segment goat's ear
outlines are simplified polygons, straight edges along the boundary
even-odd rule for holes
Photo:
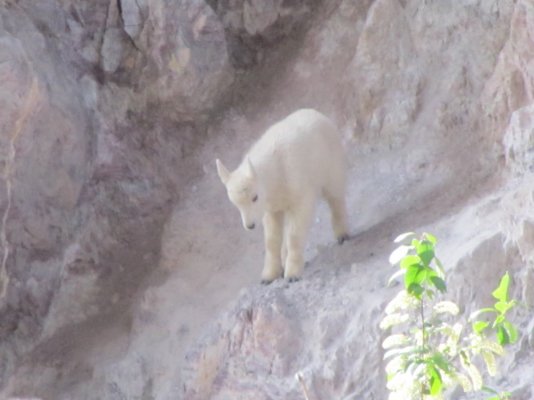
[[[249,157],[247,155],[246,160],[246,172],[249,177],[254,178],[256,177],[256,173],[253,165]]]
[[[219,159],[216,159],[216,163],[217,169],[218,174],[223,184],[227,185],[226,184],[230,176],[230,172],[227,169]]]

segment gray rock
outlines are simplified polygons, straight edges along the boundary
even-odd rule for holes
[[[508,269],[514,280],[513,295],[529,306],[533,302],[532,193],[532,52],[533,8],[528,0],[467,2],[399,0],[354,1],[158,0],[69,0],[7,1],[0,8],[0,274],[7,293],[0,300],[0,397],[37,397],[45,399],[278,399],[303,397],[301,382],[317,398],[382,398],[386,397],[378,322],[385,304],[397,288],[384,287],[391,270],[386,264],[392,236],[410,229],[433,231],[440,239],[440,251],[450,273],[450,295],[469,310],[485,304],[499,274]],[[213,160],[218,157],[236,166],[245,150],[268,126],[296,108],[315,107],[333,118],[343,133],[349,160],[348,201],[354,238],[338,248],[333,242],[327,209],[320,204],[306,252],[308,266],[301,282],[257,286],[263,247],[262,234],[245,235],[216,175]],[[529,397],[532,373],[528,357],[532,342],[532,317],[525,308],[513,315],[526,336],[505,361],[498,386]]]

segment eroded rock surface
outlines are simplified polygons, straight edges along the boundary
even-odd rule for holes
[[[472,310],[486,301],[494,278],[508,269],[514,278],[514,295],[528,306],[515,315],[524,335],[507,360],[497,386],[514,392],[514,399],[531,399],[533,323],[528,311],[534,302],[533,124],[533,55],[534,9],[530,1],[453,1],[371,0],[304,1],[132,0],[60,1],[0,0],[0,276],[6,293],[0,300],[0,396],[39,397],[43,399],[272,399],[303,398],[294,374],[300,373],[311,394],[318,398],[385,398],[378,320],[394,289],[385,288],[390,240],[403,230],[432,230],[440,239],[440,251],[450,273],[450,296]],[[320,205],[306,253],[308,266],[303,280],[290,286],[281,281],[267,287],[257,285],[263,250],[261,233],[244,233],[216,175],[213,160],[220,157],[230,166],[237,165],[244,150],[273,122],[301,107],[314,107],[331,116],[342,130],[350,162],[348,197],[354,241],[334,247],[326,208]]]

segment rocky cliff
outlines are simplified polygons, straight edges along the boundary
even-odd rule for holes
[[[466,1],[370,0],[356,1],[157,0],[0,0],[0,255],[0,392],[3,398],[14,396],[47,399],[303,399],[295,373],[300,372],[313,399],[351,398],[382,399],[386,396],[378,320],[395,290],[384,285],[391,272],[387,262],[393,236],[407,230],[428,230],[440,238],[437,250],[449,273],[449,295],[470,310],[483,306],[502,271],[511,271],[514,294],[523,304],[513,315],[523,334],[519,343],[511,349],[495,386],[513,391],[513,399],[526,400],[534,396],[532,377],[534,278],[534,5],[529,1],[472,0]],[[289,285],[281,281],[268,286],[259,286],[263,247],[261,233],[245,233],[215,173],[215,157],[234,167],[247,147],[273,122],[301,107],[315,107],[331,117],[341,129],[350,161],[348,199],[353,240],[340,247],[334,244],[325,207],[320,204],[306,252],[308,264],[302,281]]]

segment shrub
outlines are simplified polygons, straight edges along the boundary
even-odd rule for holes
[[[425,233],[418,238],[414,233],[400,235],[395,242],[401,245],[390,255],[390,262],[400,268],[391,278],[390,283],[402,277],[404,281],[404,287],[386,307],[380,327],[389,332],[382,345],[385,350],[387,385],[390,400],[441,399],[446,391],[460,384],[465,392],[484,391],[491,394],[491,399],[509,399],[509,393],[500,393],[486,386],[478,365],[485,365],[488,374],[493,377],[497,372],[497,358],[504,354],[504,346],[516,342],[518,338],[518,331],[507,319],[507,314],[517,302],[508,298],[510,275],[506,273],[492,294],[496,301],[493,306],[476,311],[468,319],[468,323],[462,323],[459,306],[453,302],[440,299],[446,289],[444,268],[435,253],[436,239],[433,235]]]

